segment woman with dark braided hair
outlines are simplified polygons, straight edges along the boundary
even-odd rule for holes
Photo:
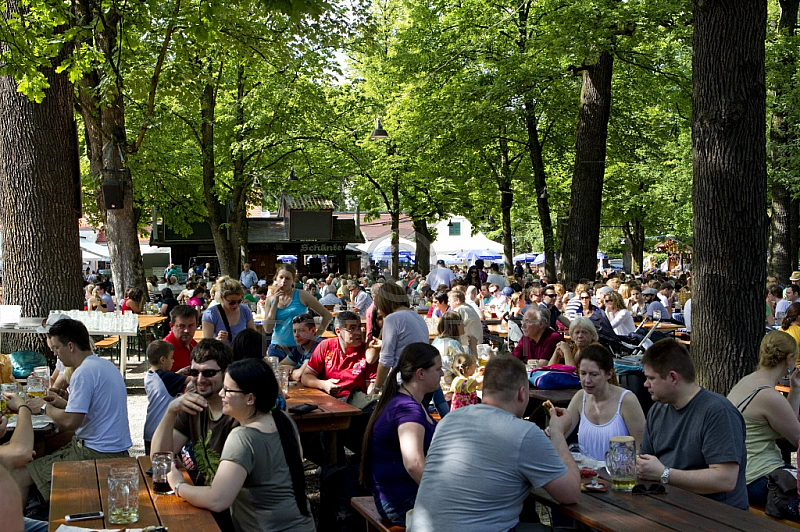
[[[800,346],[800,302],[796,302],[789,305],[786,311],[786,313],[781,323],[781,329],[793,337]]]
[[[365,432],[361,466],[361,483],[371,489],[379,513],[394,524],[404,526],[406,512],[413,508],[425,463],[425,456],[432,440],[435,423],[422,405],[423,397],[437,389],[443,375],[441,358],[437,349],[427,343],[411,343],[404,348],[397,363],[387,377],[381,397],[371,416]]]
[[[233,362],[228,366],[221,392],[223,413],[234,418],[241,425],[232,430],[225,443],[217,472],[210,486],[193,486],[184,483],[181,473],[173,469],[168,477],[175,494],[195,506],[221,512],[229,507],[236,532],[267,531],[314,531],[315,527],[306,496],[299,435],[295,424],[287,414],[275,408],[278,386],[271,367],[261,359],[250,358]]]

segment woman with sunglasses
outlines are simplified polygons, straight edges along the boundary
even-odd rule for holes
[[[222,399],[222,412],[236,420],[240,425],[232,430],[226,439],[221,455],[218,469],[210,486],[196,486],[184,483],[182,473],[173,467],[168,480],[176,495],[197,507],[219,512],[230,509],[236,531],[314,531],[315,527],[306,496],[299,434],[292,419],[281,410],[274,408],[278,390],[276,379],[269,365],[261,359],[245,359],[229,364],[219,395]]]
[[[470,266],[466,274],[465,279],[469,287],[470,286],[475,286],[479,291],[481,286],[481,280],[478,269],[474,266]]]
[[[237,280],[228,278],[218,286],[219,304],[209,308],[203,313],[202,320],[203,338],[214,338],[230,345],[237,334],[246,328],[255,329],[254,321],[252,312],[247,305],[242,304],[245,293],[245,287]]]
[[[264,322],[264,332],[271,338],[268,350],[268,355],[278,357],[279,361],[290,355],[292,348],[296,346],[296,342],[294,338],[292,320],[296,317],[306,313],[311,310],[323,318],[318,331],[325,331],[332,319],[332,315],[313,295],[306,291],[295,287],[296,271],[293,266],[284,263],[276,273],[273,282],[273,294],[268,296],[264,306],[266,310]]]
[[[591,295],[586,291],[582,291],[579,293],[579,297],[581,305],[581,315],[585,317],[591,317],[591,316],[597,308],[591,301]]]

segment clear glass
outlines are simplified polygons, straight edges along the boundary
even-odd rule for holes
[[[605,456],[605,461],[606,469],[612,480],[611,486],[613,490],[630,492],[637,481],[636,462],[636,451],[634,438],[629,436],[618,436],[610,439],[609,449]]]
[[[139,482],[138,467],[120,467],[118,468],[110,468],[108,479],[108,522],[114,524],[124,524],[133,523],[139,520]]]
[[[174,456],[172,452],[159,452],[153,454],[152,460],[153,482],[153,489],[154,493],[168,495],[174,492],[168,482],[167,477],[170,471]]]
[[[27,383],[26,390],[28,398],[44,398],[46,392],[45,381],[39,376],[31,372],[27,379]]]

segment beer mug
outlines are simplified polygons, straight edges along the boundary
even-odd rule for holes
[[[606,469],[612,480],[611,484],[612,490],[630,492],[636,483],[636,458],[635,439],[631,436],[615,436],[610,439],[609,449],[606,453],[605,458],[605,463]]]
[[[43,399],[46,393],[46,384],[44,380],[39,376],[31,372],[27,379],[27,385],[26,390],[28,398],[38,398]]]
[[[167,495],[174,493],[168,482],[168,475],[171,470],[171,466],[174,456],[172,452],[159,452],[153,454],[152,461],[152,469],[153,489],[155,493]]]
[[[109,469],[108,484],[108,522],[114,524],[124,524],[133,523],[139,520],[139,477],[138,468],[133,467],[113,467]]]
[[[3,383],[0,387],[0,414],[5,410],[7,406],[7,402],[3,394],[7,393],[16,394],[18,393],[18,387],[16,382],[10,383]],[[15,414],[9,413],[4,415],[8,420]]]

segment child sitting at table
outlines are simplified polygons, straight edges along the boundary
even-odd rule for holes
[[[476,357],[469,353],[461,353],[456,356],[452,366],[453,371],[456,375],[452,383],[451,388],[452,394],[451,411],[458,408],[479,403],[477,389],[482,385],[483,379],[483,375],[475,375],[478,366]]]
[[[144,384],[148,399],[148,404],[144,429],[144,437],[145,453],[149,456],[152,437],[166,410],[171,400],[180,393],[191,379],[186,376],[170,371],[174,361],[174,346],[163,340],[154,340],[147,348],[146,354],[150,365],[144,379]]]

